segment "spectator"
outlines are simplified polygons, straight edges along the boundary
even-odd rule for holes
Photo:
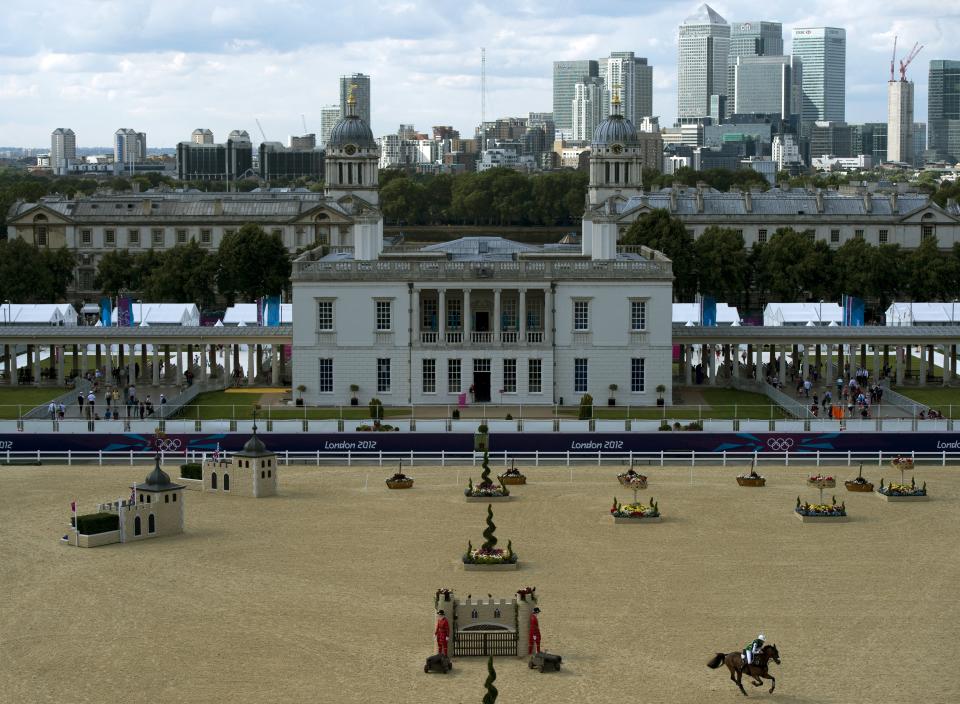
[[[48,406],[48,415],[50,420],[55,420],[57,412],[57,406],[55,402],[51,401]]]

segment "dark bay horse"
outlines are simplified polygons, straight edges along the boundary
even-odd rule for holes
[[[762,686],[762,679],[770,679],[772,683],[769,693],[774,693],[776,682],[774,677],[768,673],[768,664],[771,660],[780,665],[780,656],[775,644],[773,645],[765,645],[753,659],[753,664],[747,665],[742,651],[730,653],[718,653],[706,664],[710,669],[718,669],[722,663],[726,665],[730,672],[730,678],[739,688],[743,694],[748,695],[742,684],[742,675],[744,674],[753,679],[751,683],[755,686]]]

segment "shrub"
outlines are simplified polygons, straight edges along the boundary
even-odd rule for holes
[[[507,413],[505,417],[506,422],[507,421],[511,421],[514,420],[512,414],[508,413]]]
[[[119,529],[119,515],[105,512],[81,515],[77,516],[77,525],[79,533],[85,535],[92,535],[111,531]]]
[[[669,423],[665,421],[662,421],[658,429],[660,431],[671,431],[671,427]]]
[[[372,398],[369,402],[368,406],[371,419],[380,420],[384,417],[383,404],[378,398]]]
[[[580,420],[588,420],[592,418],[593,408],[593,400],[591,394],[584,394],[580,400],[578,416]]]
[[[455,408],[452,412],[452,419],[457,420],[461,419],[460,418],[460,410]]]
[[[703,431],[703,421],[693,421],[687,425],[685,429],[689,431]]]
[[[485,423],[480,425],[479,425],[477,429],[477,433],[482,434],[487,434],[489,431],[488,427]]]
[[[198,480],[202,479],[202,465],[198,463],[189,463],[180,465],[180,477],[186,479],[193,479]]]

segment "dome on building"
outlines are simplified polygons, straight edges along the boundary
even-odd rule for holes
[[[326,147],[343,147],[350,144],[363,148],[373,148],[377,147],[372,131],[363,119],[355,115],[348,115],[340,120],[331,130]]]
[[[253,433],[251,437],[245,443],[240,453],[234,453],[239,454],[254,456],[265,455],[271,454],[267,449],[265,445],[256,432],[256,426],[254,426]]]
[[[175,489],[183,488],[182,486],[172,483],[168,474],[161,469],[160,462],[160,455],[156,454],[155,466],[151,472],[145,479],[143,483],[139,484],[134,487],[139,491],[165,491]]]
[[[622,144],[635,144],[638,140],[638,134],[636,128],[631,121],[620,114],[611,114],[610,116],[598,124],[593,135],[592,144],[598,146],[605,146],[617,143]]]

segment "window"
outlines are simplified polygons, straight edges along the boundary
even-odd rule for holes
[[[161,229],[153,229],[151,233],[152,241],[153,246],[162,246],[164,243],[164,231]]]
[[[459,394],[461,390],[461,359],[448,359],[447,363],[448,389],[448,393]]]
[[[172,498],[173,502],[177,502],[177,494],[174,493],[172,496]]]
[[[42,226],[37,228],[36,235],[36,240],[37,246],[47,246],[48,242],[48,232],[46,226]]]
[[[149,514],[148,519],[148,535],[156,532],[155,514]]]
[[[735,230],[738,236],[742,238],[744,233],[743,229],[737,229]]]
[[[329,358],[322,358],[319,360],[318,391],[321,393],[332,393],[334,389],[333,386],[333,359]]]
[[[376,331],[391,331],[391,317],[392,301],[379,300],[375,302]]]
[[[295,240],[298,247],[303,245],[305,242],[305,229],[302,227],[295,227]]]
[[[589,331],[589,301],[583,300],[575,300],[573,304],[574,322],[574,331]]]
[[[448,299],[446,302],[447,328],[450,330],[461,330],[462,320],[462,301],[458,299]]]
[[[643,393],[645,390],[645,358],[631,358],[631,393]]]
[[[224,473],[223,478],[223,491],[230,491],[230,481],[229,474]],[[249,466],[249,461],[247,461],[247,466]]]
[[[318,303],[318,321],[317,330],[323,332],[330,332],[334,330],[334,312],[332,300],[320,300]]]
[[[436,359],[422,359],[422,385],[423,393],[436,393]]]
[[[884,229],[879,229],[878,240],[879,244],[884,244],[888,243],[888,230]]]
[[[184,229],[178,229],[176,232],[176,240],[177,244],[185,244],[187,241],[188,232]]]
[[[206,245],[210,245],[212,241],[212,233],[210,229],[200,229],[200,240],[201,244]]]
[[[230,236],[234,234],[235,230],[231,228],[229,228],[224,231],[225,236]]]
[[[211,476],[211,487],[214,491],[218,488],[217,483],[217,473],[212,471]]]
[[[170,501],[170,495],[164,494],[165,503],[169,503]]]
[[[518,299],[505,299],[503,302],[503,309],[501,315],[501,330],[514,331],[518,330],[518,318],[517,313]]]
[[[855,238],[860,240],[864,239],[865,235],[865,233],[864,229],[856,229],[855,232]]]
[[[576,358],[574,361],[574,391],[580,393],[586,393],[588,386],[588,358]]]
[[[767,243],[767,229],[759,229],[758,232],[758,237],[757,239],[758,243]]]
[[[528,393],[542,393],[542,359],[528,359]]]
[[[138,536],[142,534],[142,525],[140,516],[136,516],[134,522],[134,536]]]
[[[140,242],[140,233],[138,229],[128,229],[128,245],[135,245],[139,246]]]
[[[504,393],[516,393],[517,389],[517,359],[503,359],[503,389]]]
[[[830,234],[830,243],[840,243],[840,229],[831,229]]]
[[[389,393],[391,389],[391,362],[390,358],[377,358],[377,391],[381,393]]]
[[[925,224],[921,226],[921,234],[922,240],[926,240],[935,236],[935,230],[933,225]]]
[[[116,242],[116,233],[114,229],[106,229],[104,232],[104,241],[106,246],[115,246]]]
[[[95,272],[93,269],[82,269],[78,271],[78,286],[81,290],[88,291],[94,290]]]
[[[271,230],[271,236],[277,237],[282,239],[282,230],[278,228],[275,228]]]
[[[438,320],[437,314],[438,308],[438,299],[424,299],[422,303],[421,325],[423,330],[430,331],[435,331],[439,328],[437,326]]]
[[[630,327],[631,331],[646,331],[646,301],[640,301],[634,300],[630,302]]]
[[[92,243],[92,231],[89,229],[82,229],[81,232],[81,245],[89,247]]]

